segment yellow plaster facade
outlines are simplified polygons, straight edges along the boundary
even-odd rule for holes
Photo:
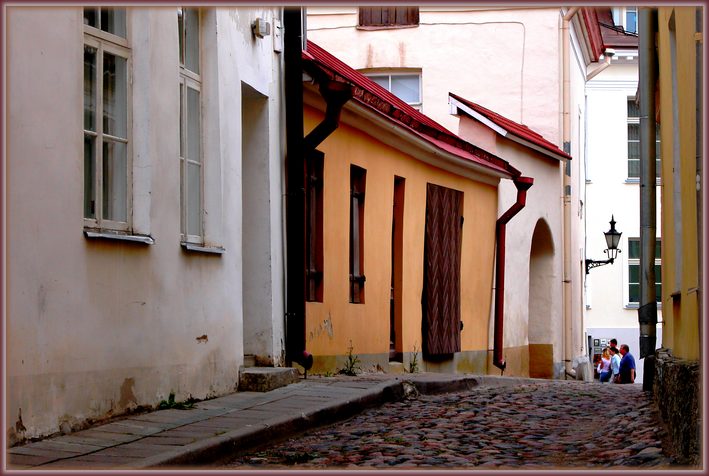
[[[405,178],[405,195],[403,215],[403,261],[402,282],[396,284],[402,291],[402,324],[396,350],[405,354],[422,350],[422,304],[424,240],[426,213],[426,189],[428,182],[463,192],[463,223],[461,269],[461,316],[464,327],[461,333],[461,352],[483,355],[474,371],[486,372],[484,354],[488,351],[489,320],[491,312],[498,186],[473,180],[427,164],[385,143],[364,131],[343,122],[317,149],[324,153],[323,272],[323,302],[308,302],[306,306],[306,349],[316,357],[313,371],[334,371],[338,361],[352,345],[352,352],[365,360],[369,356],[380,362],[387,362],[389,353],[391,255],[394,185],[395,177]],[[363,304],[349,303],[349,196],[350,164],[366,169],[366,195],[364,209],[364,251],[365,299]],[[322,120],[323,114],[317,109],[306,105],[304,112],[304,127],[306,134]]]
[[[663,347],[671,349],[675,357],[694,360],[699,359],[701,338],[699,328],[700,274],[701,270],[699,230],[701,225],[701,212],[698,208],[702,191],[697,189],[697,158],[702,152],[697,150],[697,135],[703,132],[697,129],[697,104],[701,99],[697,93],[697,44],[702,41],[701,34],[696,33],[695,7],[659,7],[658,12],[658,51],[660,86],[661,153],[662,171],[662,225],[663,341]]]

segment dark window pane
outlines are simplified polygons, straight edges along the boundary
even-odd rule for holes
[[[178,7],[178,31],[179,53],[179,58],[180,64],[184,64],[184,33],[185,35],[184,26],[184,9]]]
[[[127,138],[127,62],[125,58],[106,53],[104,54],[103,77],[103,123],[104,133],[123,138]]]
[[[100,8],[100,28],[104,31],[125,38],[126,36],[126,13],[125,8]]]
[[[125,143],[109,141],[103,143],[103,192],[102,196],[103,200],[103,218],[116,221],[127,222],[127,147]]]
[[[98,28],[98,10],[95,8],[84,8],[84,24],[93,27]]]
[[[94,184],[95,176],[95,138],[87,135],[85,135],[84,146],[84,217],[89,218],[95,218],[95,199],[96,201]]]
[[[628,238],[628,259],[639,259],[640,245],[639,239],[635,238]]]
[[[200,62],[199,53],[199,11],[196,9],[189,8],[191,9],[185,9],[185,41],[185,53],[184,63],[185,68],[195,73],[200,73],[199,62]]]
[[[628,124],[628,141],[632,140],[637,141],[640,139],[640,125],[638,124]]]
[[[639,178],[640,168],[640,161],[638,160],[628,160],[628,177],[631,178]]]
[[[84,46],[84,130],[96,131],[96,66],[97,52],[95,48]]]
[[[639,283],[640,281],[640,266],[636,264],[630,264],[629,267],[629,283]]]
[[[639,116],[639,106],[640,105],[636,104],[635,99],[629,99],[627,105],[627,114],[628,118],[638,118]]]
[[[639,297],[640,289],[639,284],[630,284],[629,287],[629,302],[639,302]]]

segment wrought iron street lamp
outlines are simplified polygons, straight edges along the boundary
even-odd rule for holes
[[[585,259],[586,271],[586,275],[593,268],[608,264],[612,264],[620,251],[618,247],[622,233],[617,231],[615,228],[615,222],[613,214],[610,223],[611,227],[609,231],[604,233],[607,245],[607,249],[603,251],[608,255],[608,259],[604,260],[597,260]]]

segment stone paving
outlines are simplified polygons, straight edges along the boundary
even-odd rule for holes
[[[639,385],[620,385],[565,381],[530,381],[519,385],[499,387],[483,387],[442,395],[418,395],[413,386],[407,399],[369,410],[346,421],[241,455],[222,465],[220,469],[241,470],[268,469],[487,469],[599,469],[614,468],[637,469],[660,469],[677,468],[661,448],[662,431],[648,396]]]

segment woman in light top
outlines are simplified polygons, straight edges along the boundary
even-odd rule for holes
[[[602,353],[601,360],[598,364],[597,370],[600,375],[600,383],[604,383],[609,382],[612,373],[611,368],[611,359],[610,350],[607,346]]]

